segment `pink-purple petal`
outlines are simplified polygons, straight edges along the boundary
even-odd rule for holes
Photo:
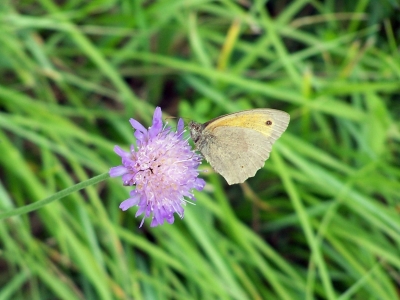
[[[161,130],[163,125],[162,122],[162,114],[161,109],[160,107],[156,107],[153,117],[153,121],[152,125],[149,129],[149,136],[151,139],[155,137],[159,134]]]
[[[184,121],[180,118],[178,121],[177,127],[177,131],[178,135],[181,135],[183,133],[184,127]]]
[[[138,147],[140,144],[141,146],[142,141],[146,135],[139,131],[137,129],[134,134],[134,135],[137,140]]]
[[[147,131],[145,127],[140,123],[136,120],[132,118],[129,121],[134,129],[144,134],[148,132]]]
[[[174,222],[174,218],[173,214],[171,214],[167,216],[166,220],[169,224],[173,224]]]
[[[116,167],[112,167],[109,172],[110,177],[116,177],[124,175],[127,171],[128,171],[126,167],[122,166],[118,166]]]
[[[143,205],[139,205],[139,208],[135,215],[135,217],[137,217],[142,214],[142,213],[146,211],[147,207]]]
[[[201,178],[197,178],[195,179],[194,188],[200,191],[204,189],[206,183],[204,179]]]
[[[113,150],[114,150],[114,152],[122,158],[127,157],[131,154],[130,153],[123,150],[118,146],[116,145]]]
[[[138,195],[134,196],[136,197],[129,198],[121,203],[119,207],[120,208],[124,211],[125,211],[131,207],[137,205],[139,201],[140,196]]]

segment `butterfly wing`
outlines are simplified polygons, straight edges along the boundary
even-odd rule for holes
[[[223,126],[246,128],[252,129],[261,133],[273,143],[277,140],[286,129],[290,120],[290,115],[283,111],[272,109],[253,109],[225,115],[224,115],[214,119],[204,124],[204,130],[212,132],[216,128]]]
[[[265,160],[267,160],[272,149],[272,145],[286,129],[288,125],[290,117],[287,113],[281,111],[270,109],[254,109],[256,110],[244,111],[223,116],[206,123],[202,133],[202,137],[197,145],[200,151],[215,170],[219,173],[227,180],[228,184],[242,183],[248,178],[254,176],[257,171],[264,166]]]
[[[228,184],[242,183],[248,178],[254,176],[257,170],[263,167],[265,160],[268,159],[272,144],[260,133],[251,129],[226,127],[226,128],[219,127],[215,131],[216,135],[210,138],[206,144],[199,149],[211,166],[227,180]]]

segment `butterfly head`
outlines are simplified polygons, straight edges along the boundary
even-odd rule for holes
[[[193,121],[190,121],[188,125],[191,137],[195,144],[196,143],[197,143],[200,138],[202,134],[203,128],[204,128],[203,124],[198,123]]]

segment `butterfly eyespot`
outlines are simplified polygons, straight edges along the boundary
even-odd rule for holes
[[[267,122],[266,120],[266,125],[270,126],[271,124],[272,126],[272,121],[268,120]]]

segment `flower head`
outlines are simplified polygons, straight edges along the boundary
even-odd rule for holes
[[[124,211],[136,204],[139,208],[136,217],[144,213],[140,228],[146,217],[152,217],[151,226],[163,225],[165,219],[171,225],[174,221],[174,213],[183,218],[186,201],[185,197],[194,200],[193,189],[202,190],[205,184],[204,180],[199,178],[197,168],[201,162],[201,156],[192,151],[188,141],[183,138],[184,126],[182,119],[179,120],[176,132],[163,125],[161,109],[157,107],[154,113],[152,126],[148,130],[136,120],[130,118],[130,122],[135,131],[134,135],[137,141],[137,147],[132,145],[129,152],[123,151],[119,146],[115,146],[114,150],[122,159],[122,165],[110,169],[109,173],[111,177],[122,176],[123,184],[131,186],[135,185],[136,189],[130,192],[130,198],[122,202],[119,207]]]

